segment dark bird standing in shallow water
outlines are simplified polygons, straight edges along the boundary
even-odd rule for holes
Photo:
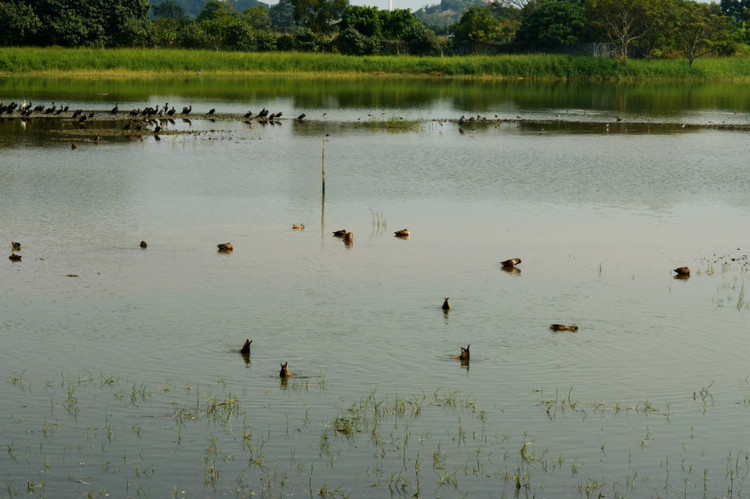
[[[239,348],[239,353],[243,354],[244,355],[249,355],[251,352],[251,346],[252,340],[246,339],[246,340],[244,344],[240,350]]]
[[[298,120],[302,120],[307,116],[305,115],[307,114],[304,113],[300,114],[297,118]]]

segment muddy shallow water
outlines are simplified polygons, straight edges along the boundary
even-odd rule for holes
[[[334,107],[317,109],[303,122],[287,119],[276,125],[200,117],[167,125],[177,134],[109,134],[71,135],[78,127],[17,119],[0,121],[0,240],[21,242],[22,262],[0,262],[0,401],[0,464],[5,495],[148,497],[262,496],[583,497],[749,497],[750,307],[744,293],[750,243],[750,172],[747,167],[747,132],[688,126],[680,115],[667,120],[672,127],[627,127],[624,110],[586,108],[602,122],[586,129],[519,122],[460,127],[457,116],[495,113],[483,105],[403,112],[428,116],[407,128],[366,125],[366,113]],[[567,110],[567,100],[541,113],[511,98],[512,113],[548,121]],[[264,104],[252,98],[232,106],[204,95],[201,110],[225,105],[225,114]],[[726,109],[701,108],[700,125],[728,118]],[[56,99],[103,111],[119,100],[97,103],[62,95]],[[450,96],[454,103],[487,90],[462,88]],[[331,235],[344,227],[355,234],[351,247]],[[550,331],[550,323],[579,324],[578,333]],[[326,197],[321,197],[321,158],[325,137]],[[692,270],[689,279],[675,279],[672,269],[686,264]],[[501,269],[501,260],[522,257],[515,272]],[[254,341],[249,359],[237,353],[246,337]],[[287,361],[295,377],[279,379],[279,364]],[[469,364],[451,358],[471,344]],[[232,253],[217,253],[215,244],[231,241]],[[370,114],[392,116],[398,109],[383,107]],[[395,238],[392,232],[407,227],[409,239]],[[155,90],[178,103],[172,89]],[[300,110],[279,104],[287,117]],[[450,296],[450,313],[439,307]]]

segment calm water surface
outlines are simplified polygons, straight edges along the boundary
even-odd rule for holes
[[[95,97],[85,97],[80,83],[12,79],[0,81],[0,100],[58,101],[89,109],[109,109],[115,101],[124,109],[165,101],[234,114],[265,106],[291,116],[305,110],[310,118],[276,125],[199,119],[170,126],[184,134],[125,138],[103,135],[99,143],[61,133],[57,123],[0,121],[0,242],[21,241],[22,262],[0,261],[0,325],[0,466],[3,495],[147,497],[265,496],[438,497],[750,497],[750,334],[750,305],[744,293],[750,243],[750,178],[747,132],[681,128],[679,123],[748,122],[748,93],[739,87],[574,89],[461,82],[433,84],[387,80],[372,86],[314,81],[305,84],[222,81],[188,79],[181,83],[84,82]],[[468,113],[494,113],[614,123],[610,130],[596,124],[579,133],[563,128],[506,124],[460,128],[456,123],[432,121]],[[401,132],[363,126],[368,114],[427,119],[418,126]],[[656,130],[615,126],[615,116],[647,116],[677,125]],[[321,197],[321,152],[326,133],[326,196]],[[551,332],[552,322],[578,323],[579,333]],[[343,227],[355,233],[351,248],[330,234]],[[285,383],[278,378],[279,363],[288,361],[295,376]],[[499,261],[521,256],[518,272],[502,271]],[[686,264],[693,270],[689,280],[674,279],[672,269]],[[250,360],[236,352],[246,337],[254,341]],[[470,343],[470,365],[451,359]],[[233,242],[232,254],[216,253],[216,242]],[[614,105],[605,94],[640,96]],[[700,106],[677,105],[688,92]],[[408,227],[408,240],[393,238],[393,231]],[[439,308],[446,295],[454,306],[446,315]]]

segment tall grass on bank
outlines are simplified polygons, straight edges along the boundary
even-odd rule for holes
[[[254,53],[164,49],[74,49],[25,47],[21,48],[0,48],[0,74],[11,75],[38,73],[93,75],[91,74],[126,75],[149,73],[302,73],[328,75],[375,75],[382,74],[423,76],[521,78],[589,80],[696,80],[700,79],[750,81],[750,57],[697,59],[692,67],[684,60],[629,60],[625,65],[613,59],[571,56],[545,55],[470,56],[452,57],[372,56],[346,56],[342,55],[286,52]]]

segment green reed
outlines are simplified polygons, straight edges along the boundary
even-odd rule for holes
[[[0,73],[11,74],[39,73],[77,74],[198,73],[305,73],[327,75],[404,75],[450,77],[454,76],[598,81],[607,80],[625,81],[642,80],[695,80],[706,79],[748,81],[750,77],[750,57],[698,59],[692,66],[683,60],[631,60],[624,64],[612,59],[571,56],[547,55],[465,56],[457,57],[373,56],[346,56],[338,54],[283,52],[253,53],[174,49],[68,49],[58,48],[0,48]]]

